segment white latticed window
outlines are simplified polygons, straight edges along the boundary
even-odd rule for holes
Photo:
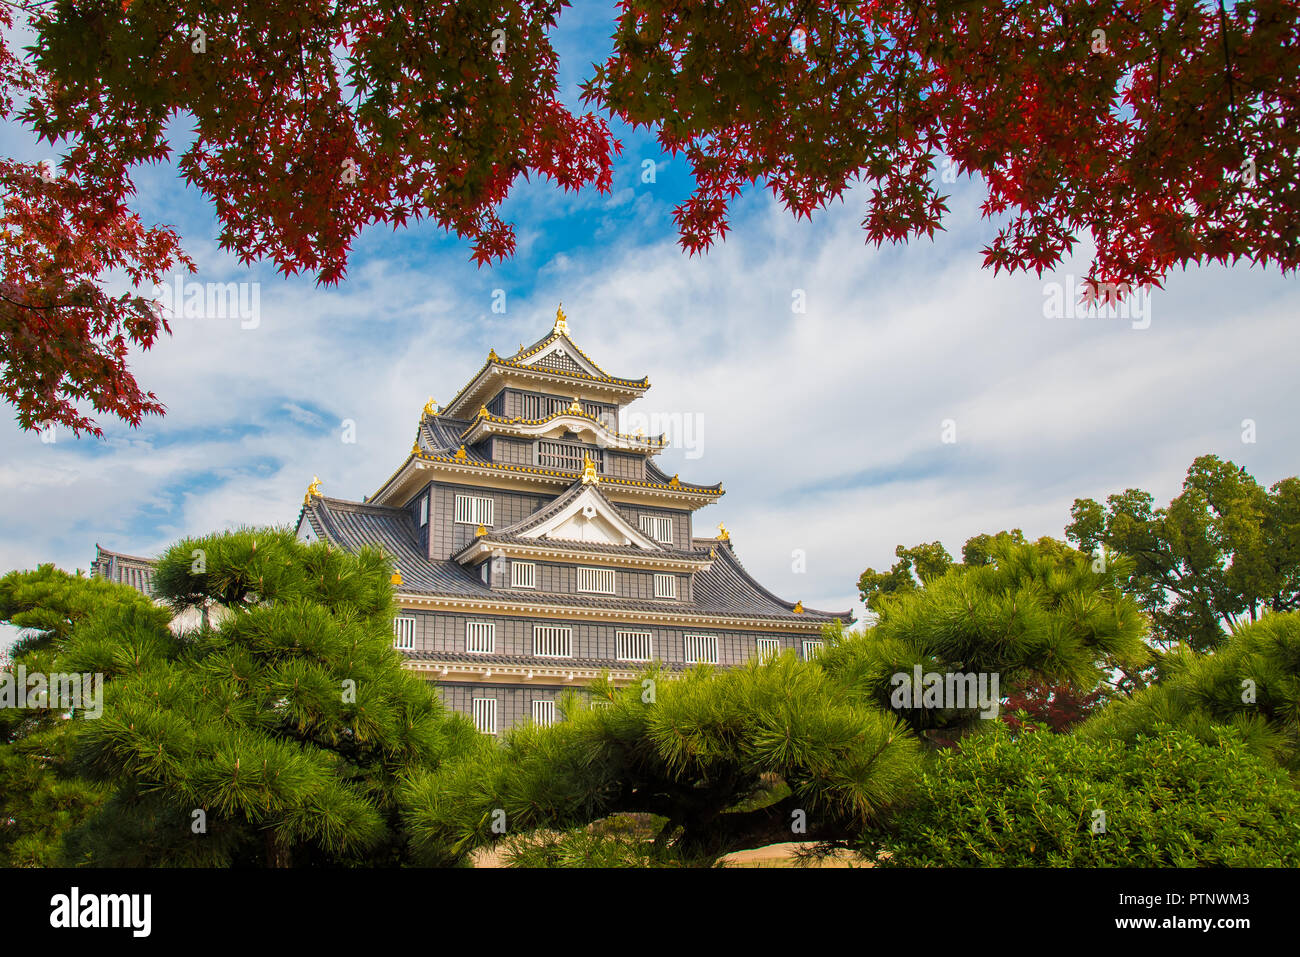
[[[675,599],[677,596],[677,575],[656,573],[654,576],[654,593],[656,598],[664,598]]]
[[[565,410],[569,403],[557,398],[530,394],[523,394],[522,399],[522,417],[526,420],[535,420],[548,417]]]
[[[613,569],[594,568],[579,566],[577,570],[577,591],[582,592],[613,595],[615,592],[615,573]]]
[[[537,463],[540,467],[574,471],[582,471],[585,467],[586,458],[590,457],[597,471],[603,471],[603,452],[599,449],[590,449],[577,445],[540,440],[537,447]]]
[[[536,564],[532,562],[523,562],[516,560],[511,561],[511,571],[512,577],[511,581],[512,587],[523,588],[536,588]]]
[[[617,631],[616,636],[616,654],[617,660],[643,662],[650,661],[652,657],[652,634],[647,631]]]
[[[641,530],[655,541],[663,543],[671,544],[673,540],[672,533],[672,522],[671,518],[652,516],[641,516],[639,520]]]
[[[819,639],[812,639],[803,641],[803,656],[805,660],[809,660],[817,656],[821,651],[825,642]]]
[[[497,700],[493,698],[472,698],[473,721],[477,730],[486,734],[497,734]]]
[[[414,649],[415,630],[416,620],[413,616],[398,616],[393,619],[394,634],[395,636],[394,647],[401,650],[410,650]]]
[[[757,655],[760,660],[765,660],[778,655],[780,651],[780,644],[779,639],[771,638],[756,638],[757,646]]]
[[[540,726],[548,726],[554,724],[556,720],[556,705],[554,701],[546,700],[535,700],[532,704],[532,714],[533,722]]]
[[[489,526],[493,526],[493,499],[489,497],[456,494],[455,499],[455,522],[462,524],[467,524]]]
[[[716,636],[709,635],[685,634],[684,641],[685,662],[689,664],[702,663],[718,663],[718,640]]]
[[[535,625],[534,630],[533,655],[540,657],[572,657],[572,628],[566,627]]]
[[[466,625],[466,651],[470,653],[492,653],[494,649],[495,623],[470,621]]]

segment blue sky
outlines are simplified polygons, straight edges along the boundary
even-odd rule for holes
[[[170,409],[134,431],[106,420],[103,440],[59,434],[51,445],[0,421],[0,571],[52,561],[66,568],[87,568],[96,544],[130,553],[154,554],[179,537],[242,524],[291,523],[313,474],[329,495],[358,499],[377,490],[409,449],[425,397],[448,401],[493,349],[505,354],[547,332],[562,300],[575,340],[613,375],[649,376],[654,388],[633,410],[690,416],[702,425],[698,458],[669,449],[660,465],[695,482],[723,481],[728,495],[697,516],[703,532],[725,520],[745,566],[779,595],[822,609],[854,606],[861,569],[890,565],[895,545],[941,539],[955,555],[969,535],[1019,526],[1029,535],[1060,535],[1073,500],[1141,486],[1167,502],[1195,456],[1211,451],[1245,466],[1266,485],[1300,471],[1294,364],[1300,291],[1274,269],[1209,267],[1174,273],[1152,299],[1148,328],[1118,319],[1045,317],[1048,286],[1086,273],[1089,247],[1051,276],[995,276],[980,267],[980,249],[996,228],[978,219],[979,186],[956,184],[946,231],[931,241],[878,250],[864,243],[862,190],[808,222],[796,223],[759,188],[735,203],[727,242],[690,260],[677,247],[670,211],[691,192],[687,165],[660,153],[651,136],[613,124],[624,145],[610,196],[562,194],[543,182],[521,183],[502,210],[520,237],[515,259],[488,269],[471,265],[468,246],[424,223],[404,230],[371,229],[356,243],[346,282],[325,290],[306,278],[283,280],[267,262],[247,268],[217,249],[213,209],[168,166],[139,171],[139,208],[146,221],[174,223],[199,267],[198,281],[260,281],[261,323],[250,330],[231,320],[177,320],[171,337],[131,361],[137,378]],[[576,107],[578,83],[609,48],[613,7],[584,3],[562,14],[556,36],[566,97]],[[47,158],[21,129],[3,132],[11,156]],[[356,422],[356,443],[341,441],[343,420]],[[496,289],[506,291],[506,313],[491,312]],[[656,163],[655,183],[640,180],[644,161]],[[797,289],[807,298],[806,313],[791,311]],[[1242,441],[1245,419],[1255,422],[1255,442]],[[806,553],[806,571],[794,568],[794,551]],[[949,420],[957,441],[942,441]]]

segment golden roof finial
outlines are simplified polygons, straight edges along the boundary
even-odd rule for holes
[[[482,405],[477,415],[480,417],[486,417],[490,415],[486,405]]]
[[[595,463],[585,451],[584,453],[584,468],[582,478],[582,484],[587,485],[598,484],[600,479],[597,473]]]
[[[398,586],[403,585],[403,578],[399,569],[395,567],[390,579],[391,584]]]
[[[718,526],[718,540],[723,541],[729,541],[730,537],[729,533],[724,524],[720,522]]]
[[[489,361],[497,361],[498,357],[494,349],[490,349],[489,356]]]
[[[320,497],[321,491],[321,482],[318,476],[313,476],[313,480],[308,487],[304,499],[303,505],[310,505],[313,497]]]
[[[409,454],[413,456],[419,456],[421,451],[419,445],[418,438],[413,444],[412,448]]]
[[[581,415],[583,411],[581,404],[577,398],[575,397],[568,408],[568,413]]]
[[[556,333],[567,335],[569,331],[567,323],[567,318],[563,311],[562,302],[557,310],[555,325],[553,331]]]
[[[437,415],[439,411],[438,405],[430,395],[423,409],[423,414],[429,416]]]
[[[804,608],[801,601],[797,601],[792,609],[795,614],[804,614]]]
[[[468,458],[466,451],[465,446],[462,444],[454,455],[453,457],[458,460],[464,460]]]
[[[481,524],[477,526],[475,533],[475,537],[485,537],[488,533],[487,527]]]
[[[674,474],[673,478],[672,478],[668,484],[672,487],[680,487],[680,480],[678,474]]]

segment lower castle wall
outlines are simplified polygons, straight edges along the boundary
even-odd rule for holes
[[[484,669],[490,668],[495,655],[523,656],[539,668],[564,667],[566,662],[580,659],[605,661],[611,670],[636,671],[646,663],[616,661],[616,632],[622,630],[650,631],[652,638],[652,652],[654,659],[680,667],[685,666],[684,636],[687,632],[717,636],[720,667],[740,665],[758,655],[757,638],[777,638],[780,651],[794,650],[803,657],[803,640],[819,636],[804,634],[781,634],[734,629],[668,627],[657,625],[594,623],[550,619],[404,610],[401,614],[416,618],[414,652],[438,652],[458,655],[462,661],[472,661],[476,656],[465,651],[466,622],[490,621],[496,624],[494,652],[484,658]],[[539,678],[528,681],[444,681],[431,678],[447,707],[473,717],[473,698],[492,697],[497,700],[498,733],[532,718],[532,702],[539,699],[554,700],[566,689],[582,690],[582,681],[554,683],[554,678]],[[570,626],[573,630],[573,658],[545,658],[532,656],[533,624]]]
[[[466,654],[466,624],[471,621],[496,623],[493,655],[533,656],[533,625],[564,626],[573,629],[572,659],[609,661],[612,667],[616,666],[616,632],[624,630],[647,631],[652,634],[652,655],[668,665],[686,665],[684,637],[687,633],[712,635],[718,638],[718,664],[724,666],[739,665],[757,655],[757,638],[778,638],[780,650],[794,649],[802,652],[802,640],[818,635],[773,633],[709,627],[686,627],[638,624],[631,616],[626,624],[600,623],[554,619],[404,610],[400,614],[416,619],[413,651]],[[537,658],[538,665],[555,667],[569,660],[565,658]]]

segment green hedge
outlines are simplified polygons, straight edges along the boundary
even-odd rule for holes
[[[1010,866],[1133,867],[1300,866],[1300,796],[1283,773],[1253,752],[1232,732],[1224,728],[1212,744],[1163,726],[1127,747],[1120,743],[1038,732],[1014,738],[1003,729],[972,736],[959,748],[937,754],[924,775],[918,800],[891,820],[887,830],[868,834],[862,850],[870,856],[887,851],[883,866]],[[1094,833],[1094,826],[1104,822],[1104,832]]]

